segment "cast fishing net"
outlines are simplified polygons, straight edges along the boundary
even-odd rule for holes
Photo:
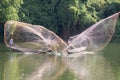
[[[4,30],[4,34],[5,40],[6,45],[10,48],[24,52],[48,52],[46,51],[60,52],[66,47],[66,43],[55,34],[51,31],[41,26],[37,25],[33,25],[21,22],[13,21],[10,21],[6,22]]]
[[[119,13],[115,13],[117,14],[113,14],[113,15],[106,18],[98,22],[90,27],[86,30],[81,33],[81,34],[71,37],[70,38],[68,41],[68,45],[69,44],[65,50],[67,52],[74,52],[89,51],[99,51],[103,49],[110,41],[112,37],[114,32],[115,32],[115,28],[117,20],[119,16]]]
[[[68,45],[54,33],[53,32],[49,30],[44,27],[38,25],[34,25],[26,23],[14,21],[10,21],[6,22],[4,29],[4,40],[7,46],[7,47],[24,52],[46,52],[50,51],[64,53],[69,52],[73,52],[90,51],[99,51],[103,49],[110,41],[115,31],[115,28],[117,20],[119,16],[119,13],[117,13],[110,16],[98,22],[90,27],[86,30],[81,33],[81,34],[71,37],[70,38],[68,41]]]

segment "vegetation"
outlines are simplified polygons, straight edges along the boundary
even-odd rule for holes
[[[3,41],[3,26],[6,21],[11,20],[19,20],[19,14],[18,16],[19,11],[19,7],[20,9],[22,2],[23,4],[23,0],[0,0],[0,41],[2,39]]]
[[[120,1],[118,0],[80,0],[1,0],[0,3],[0,35],[3,35],[3,24],[8,20],[16,20],[31,23],[33,24],[42,25],[53,31],[58,34],[58,35],[64,39],[68,39],[69,36],[77,34],[81,32],[85,29],[87,28],[94,23],[101,19],[113,14],[113,13],[118,12],[120,11]],[[117,26],[116,33],[117,37],[120,37],[120,26]],[[120,22],[117,24],[120,25]],[[64,33],[64,37],[63,35]]]

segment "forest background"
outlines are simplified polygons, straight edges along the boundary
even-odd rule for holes
[[[120,11],[120,0],[0,0],[0,41],[3,41],[4,37],[4,25],[6,21],[10,20],[14,20],[37,25],[41,25],[53,31],[54,32],[63,39],[66,40],[71,36],[75,35],[80,33],[90,26],[98,21],[107,17],[115,13]],[[113,38],[120,38],[120,18],[117,24],[116,31]]]

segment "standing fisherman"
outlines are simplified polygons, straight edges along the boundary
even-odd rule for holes
[[[13,41],[12,34],[10,34],[10,39],[9,44],[12,48],[13,44]]]

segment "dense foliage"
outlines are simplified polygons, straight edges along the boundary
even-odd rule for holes
[[[25,1],[19,0],[2,0],[0,3],[0,22],[2,25],[5,21],[10,20],[17,20],[34,24],[42,25],[55,32],[61,37],[65,39],[68,39],[68,37],[79,33],[81,32],[88,27],[99,20],[108,16],[116,12],[119,12],[120,10],[120,1],[118,0],[23,0]],[[119,37],[120,26],[117,26],[116,35]],[[117,24],[120,25],[120,22]],[[63,35],[64,33],[64,37]]]
[[[18,20],[19,18],[18,14],[20,6],[23,2],[23,0],[1,0],[0,5],[0,23],[3,23],[7,20]]]
[[[0,40],[2,40],[3,36],[3,26],[6,21],[11,20],[19,20],[19,14],[18,16],[19,11],[19,7],[20,9],[22,2],[23,4],[23,0],[0,0]]]

